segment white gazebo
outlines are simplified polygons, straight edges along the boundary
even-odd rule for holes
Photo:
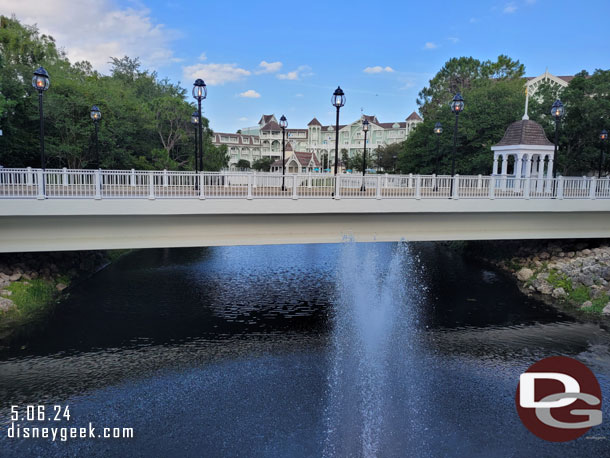
[[[545,189],[544,183],[547,183],[546,189],[550,189],[553,174],[554,152],[554,144],[548,140],[542,126],[534,121],[529,120],[527,113],[527,102],[526,111],[522,119],[511,124],[507,129],[502,140],[491,148],[494,153],[492,175],[503,177],[500,183],[501,187],[506,188],[508,178],[514,178],[514,187],[521,187],[521,178],[531,178],[536,180],[531,185],[532,191],[541,192]],[[514,160],[512,170],[509,174],[509,156],[513,156]]]

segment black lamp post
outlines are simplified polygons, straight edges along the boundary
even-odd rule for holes
[[[34,73],[32,80],[33,87],[38,90],[39,98],[40,133],[40,145],[41,163],[41,167],[44,171],[46,164],[44,138],[44,128],[43,105],[43,92],[49,88],[50,82],[49,76],[47,72],[43,67],[39,67]],[[44,182],[43,184],[43,190],[44,188]]]
[[[605,129],[600,133],[599,137],[603,144],[600,154],[600,158],[599,171],[598,178],[601,178],[602,173],[605,160],[604,154],[608,144],[608,133]]]
[[[554,151],[554,156],[555,160],[557,159],[558,147],[559,124],[564,114],[564,107],[562,102],[558,98],[553,104],[551,110],[551,114],[555,120],[555,128]]]
[[[98,128],[99,128],[98,124],[102,117],[101,112],[98,107],[94,105],[91,109],[90,116],[94,124],[95,128],[95,136],[96,158],[96,164],[99,169],[100,167],[100,156],[99,151],[98,132]]]
[[[285,191],[285,130],[288,124],[286,118],[283,114],[280,119],[280,123],[279,124],[282,130],[282,187],[282,191]]]
[[[199,154],[199,170],[203,172],[203,139],[202,122],[201,103],[207,96],[207,88],[205,82],[199,78],[194,83],[192,92],[193,96],[198,102],[198,116],[199,120],[198,125],[198,132],[199,136],[198,140]]]
[[[440,157],[440,136],[443,131],[442,124],[439,122],[437,122],[434,127],[434,132],[437,138],[436,145],[436,151],[435,166],[434,173],[436,176],[434,191],[438,191],[438,168]]]
[[[343,91],[339,86],[334,92],[331,101],[332,105],[336,107],[336,129],[335,150],[335,154],[334,175],[337,175],[338,159],[339,137],[339,115],[340,109],[345,103],[345,96]]]
[[[364,119],[362,123],[362,129],[364,133],[364,143],[363,152],[362,173],[363,177],[361,189],[363,192],[366,190],[365,185],[366,161],[366,150],[367,134],[369,127],[369,123],[367,119]]]
[[[198,111],[194,111],[192,115],[191,116],[191,123],[194,127],[195,147],[194,161],[195,169],[196,174],[198,171],[198,137],[199,115]]]
[[[464,105],[464,100],[460,93],[457,93],[453,98],[451,104],[451,109],[455,116],[455,120],[453,140],[452,164],[451,171],[451,175],[452,179],[451,184],[451,195],[453,195],[454,180],[453,178],[455,174],[455,160],[457,144],[457,140],[458,124],[459,114],[463,111]]]

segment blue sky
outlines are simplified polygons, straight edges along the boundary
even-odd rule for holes
[[[190,89],[195,77],[203,77],[208,84],[208,98],[204,104],[204,111],[215,131],[234,131],[238,128],[256,124],[262,113],[286,114],[290,127],[304,127],[314,115],[324,124],[334,121],[334,113],[329,98],[338,84],[345,90],[347,101],[342,111],[342,120],[352,122],[362,113],[375,114],[382,121],[401,121],[417,108],[415,101],[418,92],[450,57],[471,56],[484,60],[506,54],[524,63],[528,76],[536,76],[547,69],[555,75],[569,75],[584,69],[608,68],[610,39],[608,32],[607,1],[595,0],[579,3],[558,0],[462,1],[411,2],[405,1],[316,1],[296,2],[210,1],[54,0],[43,4],[18,0],[0,0],[0,14],[14,14],[25,23],[37,23],[42,32],[52,34],[73,60],[88,59],[102,72],[107,71],[108,56],[139,56],[146,66]]]

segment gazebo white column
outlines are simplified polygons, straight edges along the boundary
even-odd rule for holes
[[[507,174],[508,160],[508,154],[504,153],[505,154],[502,154],[503,161],[502,162],[502,173],[501,171],[502,176],[501,187],[502,189],[506,189],[506,185],[507,177],[506,179]]]
[[[544,177],[545,159],[546,155],[539,155],[538,160],[537,172],[536,189],[537,192],[542,192],[542,188],[544,181]]]
[[[547,167],[547,171],[546,178],[547,176],[546,185],[546,191],[547,193],[552,192],[553,167],[554,160],[552,156],[549,156],[549,158]]]
[[[533,155],[529,154],[527,156],[525,174],[525,178],[529,179],[531,178],[532,164],[532,156]]]
[[[520,180],[522,171],[522,165],[523,155],[522,153],[518,153],[516,158],[514,172],[515,178],[515,182],[514,187],[517,189],[521,189],[521,184]]]
[[[496,154],[494,154],[492,170],[492,175],[497,175],[498,167],[498,155]]]

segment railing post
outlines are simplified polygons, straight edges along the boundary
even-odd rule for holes
[[[133,169],[131,169],[130,180],[130,185],[133,187],[137,186],[136,185],[136,179],[135,170]]]
[[[589,198],[590,199],[595,200],[596,198],[596,189],[597,181],[596,177],[591,177],[590,181]]]
[[[47,197],[45,197],[44,175],[42,169],[37,170],[37,178],[38,194],[37,199],[39,200],[43,200]]]
[[[296,174],[292,176],[293,183],[292,190],[292,198],[293,200],[297,200],[298,199],[297,190],[297,180],[298,174],[297,176]]]
[[[224,187],[228,187],[229,186],[228,177],[226,172],[223,172],[223,179]]]
[[[557,199],[562,200],[563,200],[564,196],[564,180],[563,176],[559,176],[558,178],[557,176]]]
[[[255,171],[252,172],[253,178],[253,189],[256,189],[257,187],[257,172]]]
[[[382,198],[381,193],[381,175],[377,175],[376,192],[376,199],[379,200]]]
[[[334,199],[339,200],[340,200],[340,176],[342,176],[338,174],[336,175],[335,176],[335,192]]]
[[[205,173],[201,172],[199,174],[199,199],[201,200],[205,200],[205,195],[204,188],[205,190],[204,174]]]
[[[33,176],[32,168],[31,167],[27,167],[26,178],[26,182],[28,186],[33,186],[34,179]]]
[[[453,182],[452,190],[453,190],[452,194],[452,198],[457,200],[458,198],[459,200],[459,194],[458,190],[459,186],[459,174],[456,174],[453,178],[454,181]]]
[[[384,183],[383,187],[386,188],[388,187],[388,175],[389,174],[385,173],[384,178]]]
[[[307,187],[310,188],[312,187],[312,176],[311,171],[308,172]]]
[[[163,172],[163,187],[168,187],[168,174],[166,169],[164,169]]]
[[[247,198],[248,200],[252,200],[253,198],[252,192],[253,182],[253,178],[251,174],[248,174],[247,179]]]
[[[496,180],[494,175],[491,175],[489,179],[489,196],[488,196],[490,200],[494,200],[495,198],[495,182]]]
[[[149,171],[148,173],[149,185],[149,195],[148,199],[151,200],[155,200],[154,180],[154,176],[152,171]]]
[[[62,181],[63,186],[68,186],[68,179],[67,168],[63,166]]]
[[[101,173],[99,169],[95,170],[94,174],[95,188],[95,200],[100,200],[101,198]]]
[[[478,175],[477,184],[477,189],[481,189],[482,187],[482,175],[480,174]]]
[[[525,179],[524,194],[524,198],[527,200],[531,199],[530,198],[531,179],[529,177]]]
[[[410,172],[408,180],[408,184],[407,187],[409,188],[413,188],[413,174],[411,173]]]
[[[415,185],[415,197],[417,200],[421,199],[421,176],[419,175],[416,176]]]

